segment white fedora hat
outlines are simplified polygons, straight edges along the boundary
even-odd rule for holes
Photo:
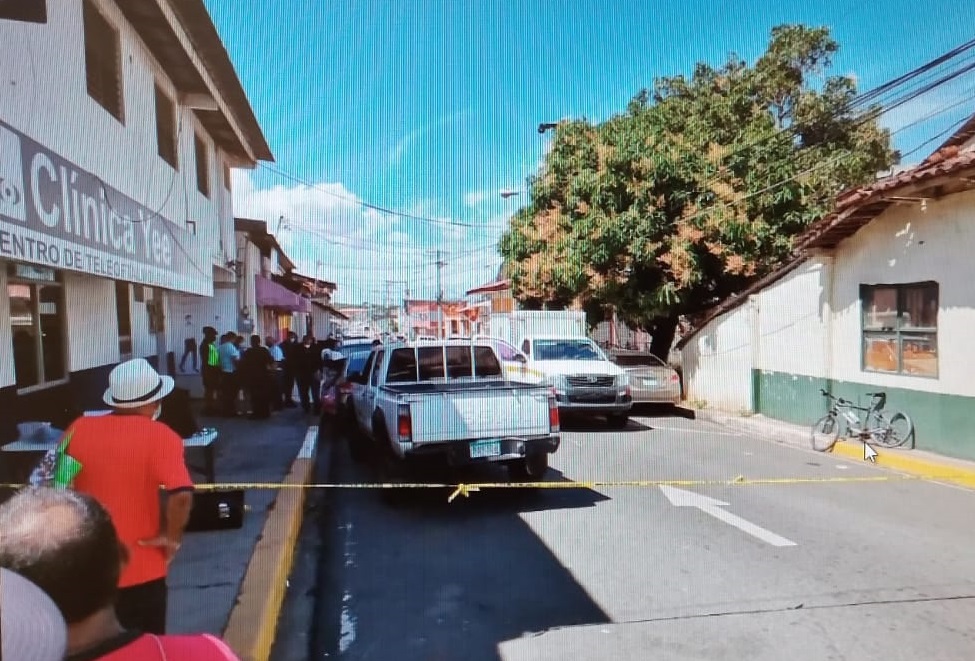
[[[174,381],[170,376],[160,375],[153,368],[144,358],[137,358],[121,363],[112,370],[109,376],[109,387],[103,395],[103,401],[110,406],[119,409],[136,408],[163,399],[174,389]]]

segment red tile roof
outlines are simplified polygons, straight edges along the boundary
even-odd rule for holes
[[[883,178],[863,187],[846,190],[838,196],[833,212],[814,224],[796,239],[795,245],[799,249],[818,247],[833,247],[853,234],[895,202],[889,198],[898,191],[910,187],[932,187],[940,178],[953,178],[968,170],[975,172],[975,151],[960,152],[958,147],[947,147],[938,151],[920,165]]]

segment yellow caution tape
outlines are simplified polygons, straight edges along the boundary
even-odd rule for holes
[[[933,474],[899,474],[864,476],[757,478],[747,478],[741,475],[728,479],[597,480],[585,481],[495,482],[457,483],[312,483],[306,484],[262,482],[235,482],[194,485],[197,491],[249,490],[326,489],[450,489],[449,503],[462,496],[466,498],[472,493],[489,489],[580,489],[613,488],[653,488],[662,486],[685,487],[774,486],[791,485],[873,483],[910,481],[970,479],[970,474],[947,473]],[[21,489],[27,484],[0,484],[0,488]]]

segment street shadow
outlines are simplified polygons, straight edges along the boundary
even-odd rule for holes
[[[498,661],[500,643],[557,627],[609,622],[609,617],[563,565],[549,544],[563,542],[553,537],[551,527],[564,512],[525,521],[524,512],[590,507],[607,497],[589,489],[527,490],[505,489],[478,491],[447,504],[445,494],[426,492],[407,507],[390,507],[377,492],[342,488],[331,495],[331,515],[326,520],[326,544],[335,550],[323,575],[320,610],[320,644],[314,658],[332,657],[340,653],[343,659],[360,660],[394,658],[403,661],[453,660]],[[332,481],[341,482],[368,482],[372,472],[350,460],[343,439],[333,443]],[[568,480],[566,476],[552,470],[549,479]],[[490,471],[477,471],[477,477],[494,479]]]
[[[665,404],[634,404],[631,414],[632,416],[659,418],[680,418],[692,420],[696,418],[695,412],[693,409]]]
[[[603,432],[617,434],[645,431],[650,428],[631,418],[627,422],[626,427],[621,429],[610,427],[603,416],[588,416],[580,414],[575,415],[560,413],[560,422],[561,430],[569,432]]]

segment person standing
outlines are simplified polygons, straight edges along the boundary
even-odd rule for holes
[[[239,365],[240,382],[248,392],[251,404],[251,419],[266,419],[270,417],[270,400],[273,360],[268,349],[261,345],[261,339],[259,335],[252,335],[250,339],[250,347],[244,352]]]
[[[202,379],[204,391],[204,414],[211,415],[217,413],[220,388],[221,373],[219,363],[219,354],[216,343],[217,339],[217,330],[211,326],[205,326],[203,330],[203,340],[199,348],[202,367]]]
[[[129,558],[118,578],[117,615],[124,627],[155,634],[165,634],[168,591],[166,581],[169,566],[179,549],[192,504],[194,486],[185,463],[183,440],[159,420],[163,400],[174,388],[173,378],[157,373],[145,359],[139,358],[121,363],[111,371],[103,401],[114,410],[111,415],[79,418],[68,427],[59,445],[55,471],[44,474],[44,465],[30,478],[34,486],[60,485],[91,496],[107,510]],[[72,467],[76,474],[65,483],[63,475],[65,467]],[[164,513],[160,505],[160,486],[165,490]],[[80,579],[84,574],[71,568],[73,578]],[[3,538],[8,539],[5,526]]]
[[[302,343],[294,349],[294,361],[295,379],[297,384],[301,406],[305,413],[312,411],[316,415],[320,414],[320,395],[319,391],[322,365],[320,352],[315,345],[315,338],[309,334],[303,337]]]
[[[221,414],[227,417],[237,417],[237,401],[240,387],[236,372],[240,357],[236,344],[236,333],[228,332],[221,337],[221,343],[218,349],[219,361],[221,373]]]
[[[273,337],[269,335],[265,339],[265,344],[271,356],[273,362],[272,373],[272,381],[271,402],[273,410],[282,410],[284,405],[283,382],[284,358],[284,354],[280,346],[275,342]]]
[[[293,331],[289,331],[286,339],[281,346],[284,358],[283,363],[283,375],[282,393],[283,397],[282,402],[285,407],[292,408],[296,406],[293,396],[297,373],[296,350],[301,346],[297,341],[297,335]]]
[[[3,657],[15,661],[50,659],[73,661],[143,661],[147,660],[238,661],[224,641],[208,634],[167,635],[141,630],[125,623],[113,607],[119,596],[118,586],[128,555],[109,512],[95,498],[75,491],[36,488],[21,491],[0,507],[0,567],[9,568],[31,581],[51,602],[52,615],[36,607],[19,614],[3,602]],[[56,656],[39,656],[36,651],[48,647],[47,638],[55,638],[48,623],[55,616],[62,620],[59,633],[61,653]],[[22,647],[34,654],[18,654],[21,648],[7,649],[8,634],[28,633],[34,636]],[[25,632],[18,631],[17,615],[33,616],[32,628]],[[0,583],[6,593],[9,578],[4,574]]]

